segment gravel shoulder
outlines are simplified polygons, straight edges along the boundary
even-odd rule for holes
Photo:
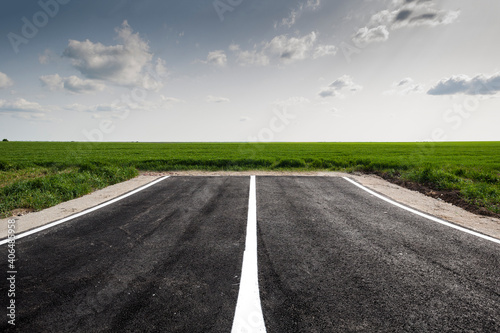
[[[338,172],[282,172],[260,171],[225,172],[184,171],[186,172],[146,172],[135,178],[122,183],[113,185],[80,198],[66,202],[39,212],[13,217],[16,221],[16,232],[20,233],[57,220],[64,218],[100,204],[147,184],[162,176],[248,176],[252,175],[261,176],[307,176],[340,177],[346,176],[375,191],[403,204],[423,212],[457,224],[484,234],[500,239],[500,219],[477,215],[438,199],[432,198],[418,192],[407,189],[389,182],[375,175],[357,175]],[[0,219],[0,239],[6,238],[7,234],[8,219]]]

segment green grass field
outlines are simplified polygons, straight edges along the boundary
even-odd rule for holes
[[[0,142],[0,214],[5,217],[13,210],[21,208],[39,210],[88,193],[97,189],[132,178],[140,171],[205,170],[292,170],[301,171],[324,170],[381,174],[392,180],[406,181],[420,184],[435,190],[456,192],[466,202],[476,207],[482,207],[495,214],[500,214],[500,142],[432,143],[199,143],[59,143],[37,142]]]

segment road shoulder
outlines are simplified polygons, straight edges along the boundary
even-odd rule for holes
[[[484,216],[474,214],[444,201],[427,196],[419,192],[410,190],[394,184],[374,175],[350,175],[349,177],[364,186],[396,201],[400,203],[428,214],[495,238],[500,239],[500,219]]]

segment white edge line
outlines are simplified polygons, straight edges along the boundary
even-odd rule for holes
[[[371,190],[351,179],[347,177],[343,177],[343,178],[356,186],[373,195],[393,205],[425,218],[430,220],[461,231],[475,236],[495,243],[500,244],[500,240],[493,237],[489,236],[483,234],[460,226],[452,223],[424,213],[401,204],[377,193]]]
[[[107,206],[119,201],[125,198],[133,195],[162,181],[170,177],[171,176],[166,176],[161,178],[147,184],[130,192],[124,194],[118,197],[108,201],[101,204],[78,213],[67,217],[60,220],[55,221],[40,227],[30,230],[15,236],[14,240],[17,240],[44,230],[51,228],[55,226],[69,221],[87,214]],[[0,241],[0,246],[5,244],[9,242],[9,238]]]
[[[256,193],[256,176],[251,176],[250,181],[247,228],[245,244],[239,290],[235,313],[231,333],[250,332],[266,332],[266,329],[261,306],[258,281],[258,267],[257,244],[257,216]]]

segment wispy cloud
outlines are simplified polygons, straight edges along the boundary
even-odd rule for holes
[[[336,46],[332,45],[318,45],[315,49],[313,56],[314,60],[315,59],[327,56],[333,56],[337,54],[338,49]]]
[[[54,61],[59,58],[53,51],[49,49],[45,49],[43,53],[38,55],[39,63],[45,65],[46,65],[53,61]]]
[[[287,34],[275,36],[272,40],[263,42],[259,45],[254,45],[253,50],[242,50],[239,44],[231,44],[228,49],[235,54],[237,63],[243,66],[266,66],[272,63],[289,64],[299,61],[311,58],[316,59],[321,57],[335,55],[338,49],[333,45],[318,44],[318,34],[314,31],[305,35],[290,38]]]
[[[12,79],[9,76],[2,72],[0,72],[0,89],[9,87],[13,85],[14,83]]]
[[[220,97],[209,95],[206,97],[206,101],[209,103],[226,103],[230,102],[230,99],[224,97]]]
[[[46,87],[52,91],[59,91],[64,90],[76,94],[80,94],[93,93],[105,90],[105,85],[95,80],[84,80],[76,76],[72,76],[63,78],[57,74],[51,75],[41,76],[40,79],[42,86]]]
[[[186,102],[183,100],[178,98],[165,96],[164,95],[160,95],[161,100],[166,103],[181,103]]]
[[[322,88],[318,95],[323,98],[332,97],[342,97],[344,96],[343,92],[348,92],[355,93],[361,90],[363,86],[357,85],[359,84],[354,83],[353,79],[348,75],[344,75],[333,82],[333,83],[326,87]]]
[[[416,93],[423,93],[424,89],[423,85],[416,83],[415,83],[413,79],[408,77],[401,80],[397,82],[393,83],[392,88],[389,90],[384,92],[384,95],[400,95],[404,96]]]
[[[370,29],[366,27],[359,29],[357,33],[352,38],[353,42],[359,45],[363,45],[375,42],[382,42],[388,40],[389,36],[389,32],[386,26],[382,25]]]
[[[238,64],[242,66],[265,66],[269,64],[270,60],[263,50],[241,50],[240,46],[236,44],[231,44],[228,49],[233,52],[236,56]]]
[[[222,67],[226,66],[227,62],[227,57],[224,51],[222,50],[217,50],[209,52],[209,53],[206,59],[207,60],[202,60],[199,62],[203,63],[220,67]]]
[[[321,0],[308,0],[305,2],[301,2],[298,7],[291,10],[288,16],[282,19],[279,23],[277,21],[275,24],[275,29],[279,26],[283,26],[289,28],[293,26],[302,15],[306,11],[313,11],[318,10],[321,4]]]
[[[302,60],[307,58],[314,47],[317,37],[317,35],[314,31],[309,34],[301,37],[289,37],[285,35],[276,36],[268,43],[263,48],[272,55],[276,57],[281,61],[285,63],[290,63],[298,60]]]

